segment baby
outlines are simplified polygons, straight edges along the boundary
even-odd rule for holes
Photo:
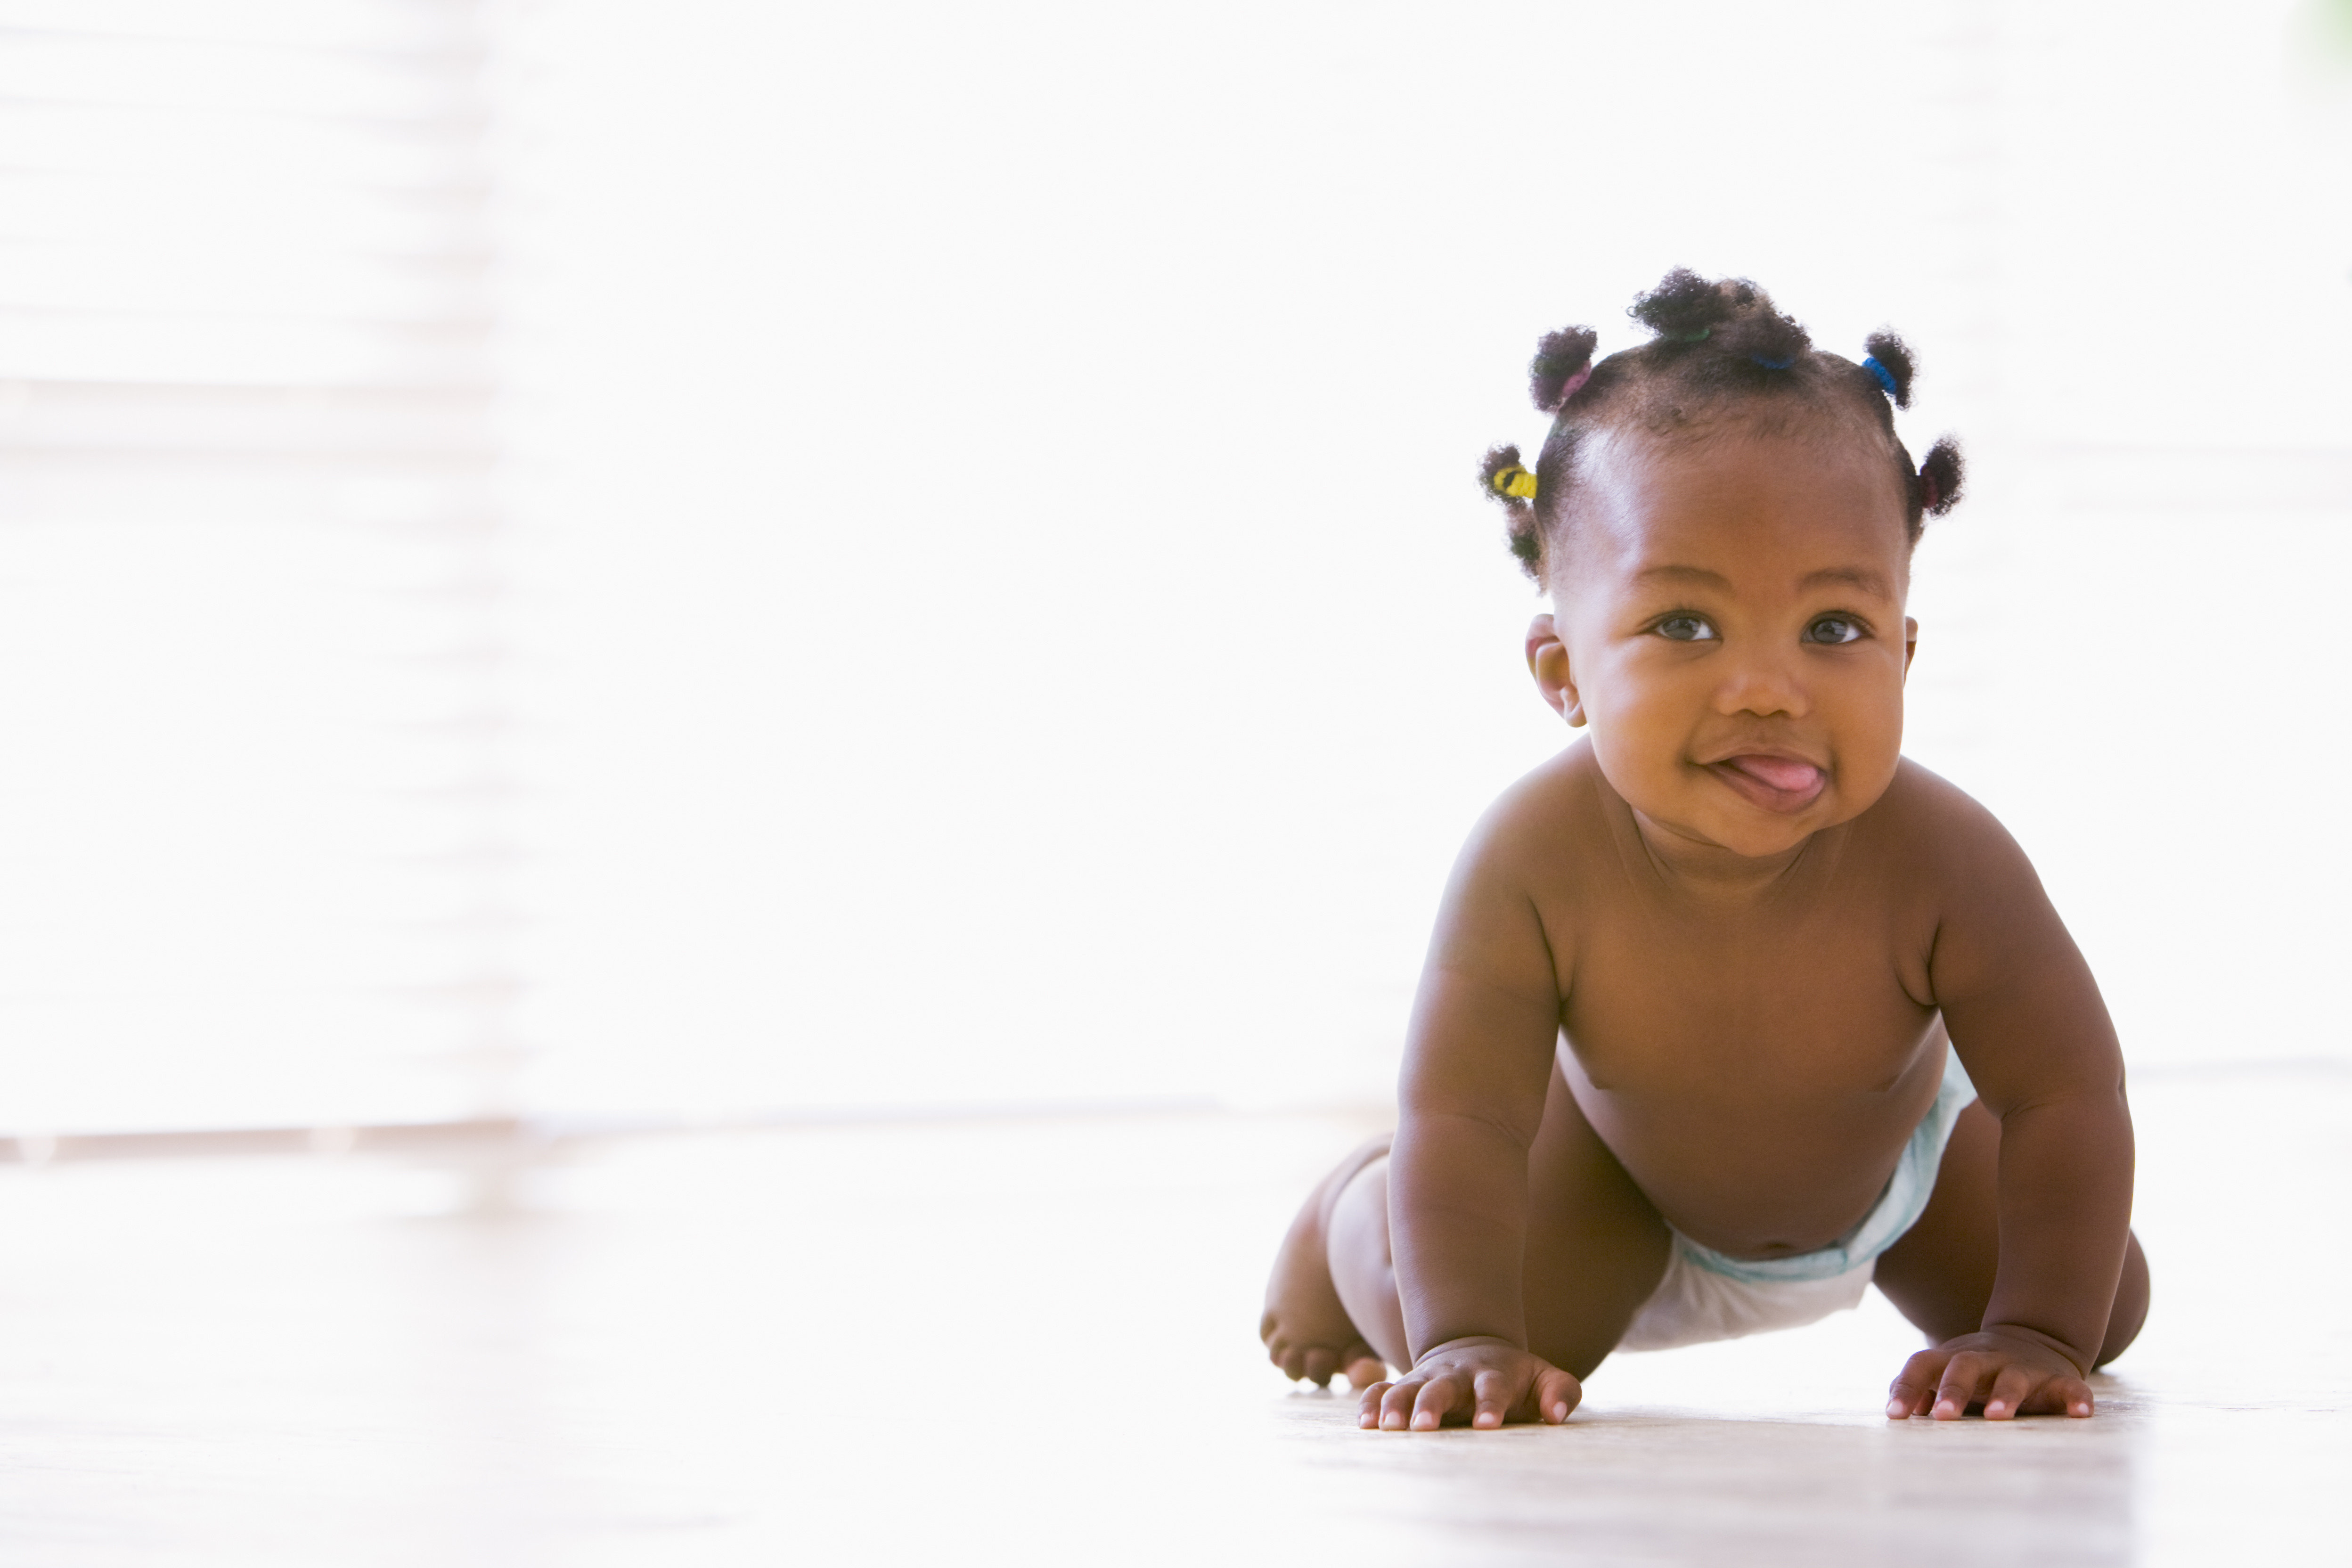
[[[1855,1305],[1872,1282],[1930,1340],[1892,1384],[1888,1416],[2092,1413],[2087,1374],[2131,1343],[2147,1310],[2148,1271],[2130,1227],[2134,1143],[2117,1041],[2095,981],[2019,847],[1982,806],[1900,754],[1904,684],[1917,631],[1905,613],[1911,556],[1924,522],[1958,497],[1958,451],[1940,440],[1915,469],[1888,408],[1908,406],[1912,358],[1893,333],[1873,335],[1861,364],[1820,350],[1752,284],[1675,271],[1633,309],[1656,339],[1594,363],[1589,328],[1546,336],[1531,366],[1535,404],[1555,418],[1532,474],[1510,447],[1489,453],[1481,479],[1509,512],[1509,544],[1552,603],[1528,629],[1526,658],[1547,703],[1590,733],[1511,788],[1474,829],[1444,896],[1409,1030],[1396,1133],[1352,1154],[1307,1198],[1276,1261],[1261,1334],[1286,1374],[1361,1387],[1360,1425],[1394,1430],[1565,1420],[1604,1357],[1793,1327]]]

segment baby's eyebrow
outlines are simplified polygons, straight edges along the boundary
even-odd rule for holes
[[[1654,579],[1668,579],[1700,583],[1727,590],[1732,587],[1730,581],[1722,574],[1706,569],[1679,564],[1662,564],[1646,568],[1636,574],[1633,580],[1638,583]]]
[[[1887,592],[1886,580],[1882,574],[1863,567],[1844,566],[1820,569],[1808,574],[1799,582],[1800,590],[1826,585],[1844,584],[1884,596]]]
[[[1889,594],[1886,576],[1864,566],[1850,565],[1822,568],[1808,574],[1798,583],[1800,592],[1824,585],[1847,585],[1884,597]],[[1727,576],[1711,570],[1680,563],[1664,563],[1647,567],[1635,574],[1633,581],[1638,584],[1656,580],[1699,584],[1729,592],[1735,587]]]

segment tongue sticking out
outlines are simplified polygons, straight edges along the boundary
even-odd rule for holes
[[[1728,759],[1728,765],[1772,788],[1792,794],[1803,793],[1813,788],[1822,776],[1822,771],[1811,763],[1800,760],[1756,755],[1742,755]]]

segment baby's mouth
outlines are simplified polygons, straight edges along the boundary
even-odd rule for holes
[[[1727,784],[1756,804],[1775,811],[1792,812],[1811,805],[1826,786],[1826,773],[1821,767],[1800,759],[1759,754],[1740,754],[1708,765]]]

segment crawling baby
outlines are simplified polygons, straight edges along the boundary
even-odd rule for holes
[[[1481,479],[1508,512],[1510,546],[1550,600],[1525,644],[1543,699],[1587,735],[1512,787],[1474,829],[1444,896],[1409,1031],[1396,1131],[1344,1161],[1309,1196],[1277,1256],[1261,1334],[1286,1374],[1360,1387],[1360,1424],[1393,1430],[1565,1420],[1603,1358],[1800,1325],[1855,1304],[1873,1283],[1929,1339],[1891,1384],[1889,1416],[2092,1413],[2087,1374],[2129,1344],[2147,1313],[2148,1272],[2130,1225],[2134,1144],[2117,1042],[2094,979],[2017,845],[1982,806],[1900,754],[1904,683],[1917,630],[1905,614],[1911,557],[1924,523],[1958,498],[1958,451],[1943,440],[1915,468],[1889,411],[1909,404],[1912,355],[1892,333],[1874,334],[1860,364],[1820,349],[1753,284],[1674,272],[1633,307],[1654,341],[1593,363],[1590,329],[1546,336],[1531,368],[1536,405],[1555,418],[1532,473],[1511,447],[1489,454]]]

